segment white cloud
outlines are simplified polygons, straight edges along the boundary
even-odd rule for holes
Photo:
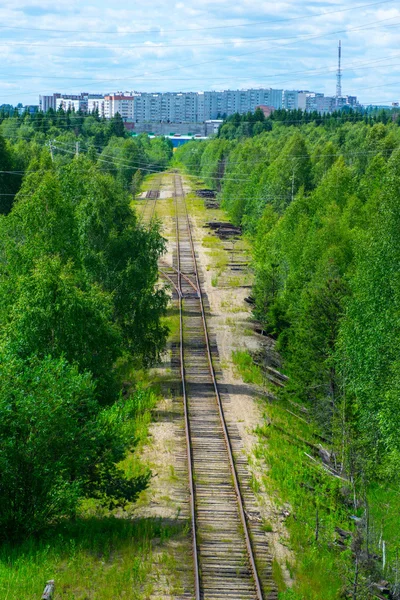
[[[393,62],[387,68],[387,62],[373,63],[378,59],[393,54],[399,46],[400,34],[392,25],[400,20],[400,12],[396,2],[361,8],[362,0],[351,0],[346,4],[341,0],[319,0],[312,2],[289,0],[279,3],[262,0],[257,4],[252,0],[189,0],[172,4],[162,0],[117,8],[102,0],[86,3],[71,0],[67,5],[48,0],[15,0],[12,5],[0,6],[0,24],[29,29],[8,29],[1,26],[0,102],[37,102],[37,94],[55,91],[108,90],[128,87],[140,90],[191,90],[261,86],[314,89],[333,94],[334,88],[337,39],[342,38],[344,75],[343,84],[345,92],[358,94],[362,100],[368,86],[382,85],[376,92],[381,98],[393,99],[399,88],[384,84],[400,79],[400,67]],[[367,63],[363,71],[346,70],[346,66],[358,62]],[[69,31],[35,31],[28,28],[37,28]],[[374,24],[365,29],[354,29],[363,24]],[[384,19],[394,19],[383,23],[378,23]]]

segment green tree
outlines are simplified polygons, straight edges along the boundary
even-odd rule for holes
[[[108,133],[109,137],[115,136],[116,137],[126,137],[126,131],[124,125],[123,120],[120,114],[116,113],[114,117],[111,118],[109,124],[108,129]]]
[[[124,457],[126,448],[134,444],[134,431],[125,424],[136,412],[134,400],[102,410],[96,399],[95,385],[89,373],[80,373],[64,359],[39,358],[34,357],[25,361],[2,349],[0,356],[0,498],[2,509],[0,513],[0,537],[12,539],[34,533],[56,520],[73,515],[82,496],[95,494],[104,499],[120,501],[133,501],[147,484],[148,474],[127,480],[115,464]]]
[[[0,214],[8,214],[11,209],[15,195],[21,183],[22,176],[17,173],[14,173],[14,163],[12,154],[1,134],[0,135]]]
[[[351,285],[353,294],[347,308],[346,317],[342,325],[339,358],[342,365],[347,387],[357,409],[359,430],[368,442],[371,461],[376,466],[383,463],[393,473],[399,469],[400,446],[398,442],[397,427],[397,371],[399,351],[400,329],[398,306],[400,299],[400,280],[399,275],[400,253],[399,235],[400,227],[400,152],[396,150],[389,162],[386,176],[381,183],[381,191],[376,213],[371,224],[370,230],[360,237],[357,252],[356,270]]]

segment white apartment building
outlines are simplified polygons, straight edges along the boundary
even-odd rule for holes
[[[135,114],[135,95],[129,94],[130,95],[119,93],[115,94],[107,95],[104,98],[104,114],[105,118],[110,118],[114,117],[118,112],[123,120],[134,120]]]
[[[315,92],[266,88],[253,89],[197,92],[175,92],[157,93],[117,92],[109,95],[82,93],[78,95],[68,95],[54,94],[50,96],[39,96],[39,110],[46,112],[49,108],[79,111],[90,113],[98,111],[99,116],[110,119],[119,113],[124,121],[140,123],[200,123],[239,113],[254,112],[257,106],[265,106],[277,109],[283,108],[289,110],[301,109],[308,112],[329,113],[346,106],[358,106],[357,98],[353,96],[333,97]]]
[[[56,110],[56,98],[62,96],[59,94],[55,94],[51,95],[39,95],[39,111],[43,112],[47,112],[50,109]]]
[[[55,99],[55,109],[56,111],[61,108],[65,111],[71,110],[77,112],[82,108],[82,98],[79,96],[62,96]]]
[[[204,119],[204,95],[201,93],[188,92],[190,93],[140,93],[135,96],[135,122],[162,122],[187,123],[202,122]]]
[[[87,94],[87,103],[86,112],[92,113],[97,111],[100,117],[105,117],[105,99],[103,95],[99,94]]]
[[[259,89],[237,90],[227,90],[219,92],[204,92],[204,120],[215,119],[224,115],[229,116],[235,113],[244,114],[247,112],[254,112],[257,106],[262,105],[271,106],[276,109],[282,108],[282,96],[283,90],[268,88],[261,88]]]
[[[250,90],[232,90],[205,92],[169,93],[140,93],[135,96],[135,122],[148,122],[195,123],[217,118],[223,115],[231,115],[237,112],[243,114],[249,111],[254,112],[257,105],[264,104],[278,108],[282,108],[282,90],[262,89],[254,89]]]
[[[289,90],[284,90],[282,100],[282,108],[289,110],[298,110],[296,109],[306,110],[307,100],[307,95],[311,93],[307,91]]]

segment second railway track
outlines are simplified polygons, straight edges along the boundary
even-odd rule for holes
[[[146,224],[150,225],[153,220],[155,215],[156,205],[160,195],[161,178],[157,178],[155,182],[153,182],[153,188],[147,191],[145,198],[145,202],[142,209],[140,220]]]
[[[221,599],[242,600],[273,600],[278,597],[272,578],[271,556],[261,524],[249,522],[246,509],[254,508],[245,459],[234,457],[233,447],[240,445],[239,434],[226,425],[223,405],[214,370],[212,353],[207,325],[205,305],[185,197],[180,176],[174,174],[174,188],[176,228],[176,244],[173,267],[162,266],[163,275],[171,282],[176,293],[180,315],[180,368],[184,403],[190,495],[195,589],[195,600],[217,600]]]

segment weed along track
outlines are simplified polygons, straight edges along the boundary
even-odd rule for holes
[[[181,177],[174,174],[174,190],[176,242],[173,266],[161,266],[162,273],[172,284],[178,301],[180,318],[180,368],[184,405],[190,496],[190,510],[194,566],[195,600],[233,599],[275,600],[277,593],[272,579],[271,556],[261,524],[249,518],[254,507],[245,458],[236,456],[235,450],[241,445],[238,430],[225,422],[222,399],[216,378],[214,363],[217,357],[212,348],[207,328],[206,305],[197,264],[191,229]]]
[[[144,207],[143,207],[141,215],[141,221],[150,225],[155,215],[155,212],[157,201],[160,196],[161,177],[155,180],[152,185],[153,185],[152,189],[148,190],[146,194]]]

